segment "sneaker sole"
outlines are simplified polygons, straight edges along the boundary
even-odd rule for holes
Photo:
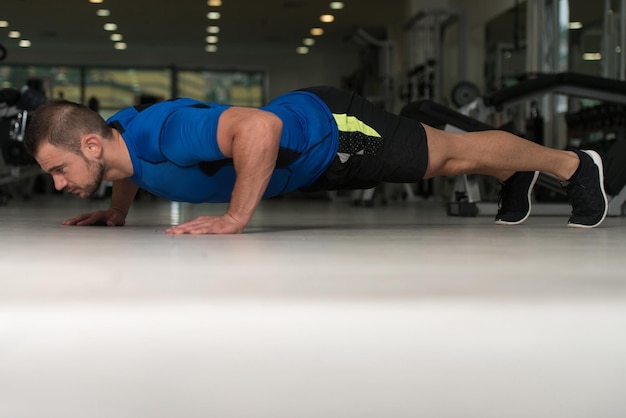
[[[510,222],[512,221],[496,220],[494,224],[501,225],[516,225],[520,224],[526,220],[530,215],[532,207],[531,202],[531,197],[532,191],[537,180],[539,175],[539,171],[535,171],[533,178],[528,191],[527,197],[528,201],[529,209],[525,217],[518,221]]]
[[[588,225],[572,223],[568,223],[568,227],[581,228],[593,228],[599,225],[603,222],[606,217],[608,210],[608,201],[604,186],[603,164],[600,156],[596,151],[580,150],[590,156],[593,160],[597,167],[599,172],[600,186],[604,200],[605,207],[604,212],[600,220],[596,223],[592,225]]]

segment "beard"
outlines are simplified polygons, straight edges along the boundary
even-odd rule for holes
[[[98,190],[103,180],[104,174],[104,162],[101,161],[93,162],[86,161],[90,180],[86,185],[82,187],[82,191],[79,193],[80,197],[84,199],[92,197]]]

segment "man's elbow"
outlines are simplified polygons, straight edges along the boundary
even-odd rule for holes
[[[269,112],[265,112],[264,117],[264,129],[267,135],[272,137],[279,141],[281,136],[283,127],[283,123],[281,119],[276,115]]]

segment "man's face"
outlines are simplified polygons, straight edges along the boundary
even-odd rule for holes
[[[89,198],[97,191],[103,179],[104,171],[104,164],[101,160],[90,161],[83,155],[78,155],[74,153],[45,142],[41,145],[35,157],[42,169],[51,175],[54,181],[55,188],[79,195],[82,198]]]

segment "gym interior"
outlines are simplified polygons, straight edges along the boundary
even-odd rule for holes
[[[0,412],[1,418],[283,418],[378,417],[497,418],[621,418],[626,416],[626,225],[624,213],[626,194],[626,0],[343,0],[189,0],[181,3],[160,1],[82,0],[66,4],[36,0],[3,0],[0,9]],[[557,181],[541,176],[532,195],[532,214],[521,226],[494,225],[500,186],[494,179],[471,175],[424,181],[418,184],[380,184],[368,190],[306,194],[297,192],[262,202],[245,233],[238,235],[167,235],[165,229],[200,216],[223,214],[227,206],[170,202],[140,191],[123,228],[61,226],[63,219],[108,207],[112,186],[104,181],[94,198],[84,199],[59,191],[22,147],[29,114],[49,98],[63,98],[90,106],[106,118],[124,107],[181,97],[256,107],[285,92],[315,84],[353,89],[382,107],[445,130],[504,129],[541,144],[560,149],[575,147],[597,150],[603,157],[609,206],[605,223],[594,229],[567,228],[570,206]]]

